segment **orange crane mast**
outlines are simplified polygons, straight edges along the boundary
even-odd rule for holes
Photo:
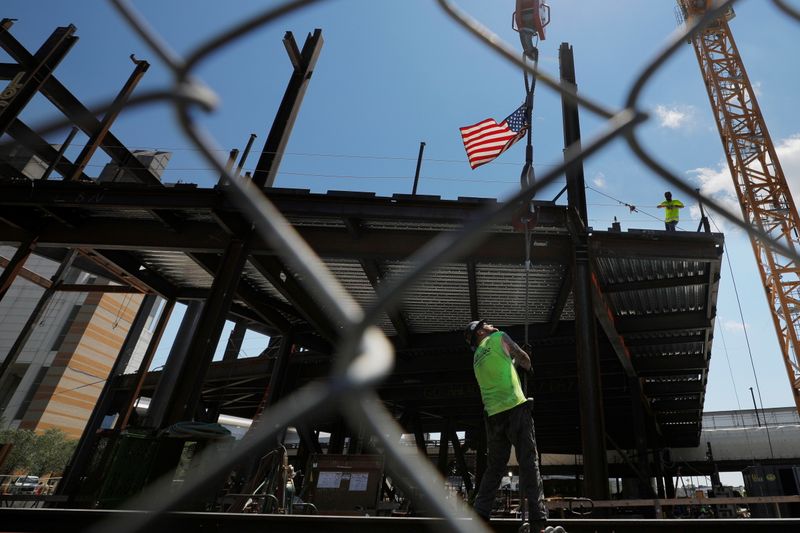
[[[800,250],[798,234],[800,219],[763,116],[727,21],[734,17],[733,9],[728,9],[691,39],[696,54],[723,145],[744,219],[749,224],[794,251]],[[796,407],[800,411],[800,264],[794,259],[777,252],[760,240],[751,236],[751,242],[778,338]],[[677,0],[680,17],[689,24],[723,2],[712,0]]]

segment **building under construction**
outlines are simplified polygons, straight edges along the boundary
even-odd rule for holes
[[[117,354],[109,363],[75,453],[46,508],[0,510],[3,526],[15,531],[84,530],[100,521],[128,520],[129,527],[171,527],[282,531],[306,526],[343,530],[410,527],[447,528],[426,490],[386,442],[438,470],[438,489],[461,502],[473,496],[486,463],[486,442],[481,399],[462,329],[470,321],[486,317],[532,351],[533,371],[527,381],[552,517],[592,516],[590,520],[564,520],[569,531],[644,531],[641,522],[615,519],[622,517],[658,518],[662,510],[651,502],[676,498],[671,450],[699,447],[724,239],[704,226],[690,232],[588,228],[581,163],[567,164],[564,199],[498,203],[496,199],[337,191],[323,193],[273,187],[274,177],[322,43],[321,30],[309,35],[300,52],[290,33],[284,40],[295,70],[252,175],[242,179],[282,216],[338,283],[389,342],[395,359],[384,377],[353,389],[341,366],[353,349],[350,324],[344,323],[293,256],[258,224],[258,213],[236,195],[239,185],[223,178],[216,187],[164,186],[157,171],[167,160],[135,153],[111,133],[111,125],[148,65],[141,60],[112,105],[99,120],[52,73],[75,41],[76,27],[58,28],[35,54],[14,39],[11,20],[0,24],[0,44],[15,62],[0,65],[0,76],[16,86],[0,111],[0,134],[8,135],[0,165],[0,245],[13,247],[0,275],[0,298],[16,280],[38,281],[44,292],[0,365],[0,392],[48,302],[58,291],[138,297]],[[90,139],[75,161],[18,118],[36,93],[45,97]],[[186,312],[163,369],[148,371],[175,304],[186,304]],[[378,434],[371,419],[354,417],[351,402],[378,403],[397,434]],[[506,501],[500,502],[495,530],[517,530],[512,462]],[[270,343],[257,358],[236,358],[246,330],[267,334]],[[564,99],[565,149],[581,140],[576,105]],[[468,242],[431,268],[417,272],[430,250],[461,237]],[[159,495],[180,493],[165,511],[151,526],[137,514],[112,509],[157,509]],[[84,173],[95,151],[104,150],[114,165],[101,180]],[[46,393],[80,394],[68,384],[42,378],[35,400],[46,405]],[[35,255],[59,264],[49,279],[37,279],[26,264]],[[282,419],[319,389],[339,391],[329,401]],[[226,319],[236,323],[222,361],[213,360]],[[560,49],[562,81],[575,84],[569,45]],[[238,442],[220,425],[227,416],[251,428]],[[145,327],[153,332],[133,370],[130,359]],[[210,468],[207,457],[236,457],[223,475]],[[415,278],[388,304],[384,295],[410,275]],[[798,527],[792,520],[769,522],[776,532]],[[658,531],[678,531],[683,526],[652,520]],[[479,232],[463,233],[487,216],[492,220]],[[88,273],[92,281],[70,277],[70,272]],[[612,505],[612,495],[637,502]],[[378,526],[363,516],[385,516]]]

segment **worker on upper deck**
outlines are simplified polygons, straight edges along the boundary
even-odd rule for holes
[[[544,526],[548,515],[544,502],[542,481],[540,476],[532,412],[532,403],[527,400],[523,392],[515,366],[516,363],[526,372],[531,370],[531,361],[528,353],[518,346],[509,336],[483,320],[477,320],[469,323],[465,329],[465,339],[474,352],[473,367],[483,400],[488,452],[487,463],[474,504],[475,512],[485,520],[489,519],[497,490],[505,473],[513,444],[520,469],[520,493],[527,495],[532,531],[540,531]]]
[[[679,220],[679,210],[684,208],[684,204],[678,200],[673,200],[671,191],[664,192],[665,200],[656,207],[665,209],[665,227],[666,231],[675,231]]]

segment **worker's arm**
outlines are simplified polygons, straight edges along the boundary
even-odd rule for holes
[[[507,355],[508,355],[525,370],[531,370],[531,363],[529,355],[512,340],[507,334],[503,333],[503,345]]]

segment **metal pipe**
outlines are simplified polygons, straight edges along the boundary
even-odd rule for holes
[[[40,179],[42,181],[46,181],[54,169],[62,159],[65,152],[69,147],[72,141],[79,130],[79,128],[73,126],[70,132],[60,147],[55,158],[51,162]]]
[[[228,173],[230,173],[234,166],[236,158],[239,153],[239,149],[233,149],[229,152],[229,156],[225,168]],[[222,186],[225,181],[225,175],[220,175],[218,182],[218,186]]]
[[[150,64],[145,60],[137,60],[132,53],[131,58],[136,66],[123,87],[114,100],[96,130],[90,137],[83,149],[75,161],[75,166],[72,175],[65,177],[65,180],[74,181],[79,179],[96,150],[101,146],[106,135],[135,88],[145,73],[149,68]],[[124,161],[118,161],[117,163],[121,168]]]
[[[419,179],[422,160],[424,150],[426,143],[421,141],[420,144],[417,161],[414,182],[413,181],[412,195],[417,195],[417,190]]]
[[[754,395],[753,387],[749,387],[749,391],[750,391],[754,407],[754,411],[756,416],[758,427],[761,427],[761,424],[758,412],[758,409]]]
[[[240,176],[246,160],[249,154],[256,136],[257,137],[255,133],[251,133],[245,148],[240,159],[237,168],[236,178]]]

